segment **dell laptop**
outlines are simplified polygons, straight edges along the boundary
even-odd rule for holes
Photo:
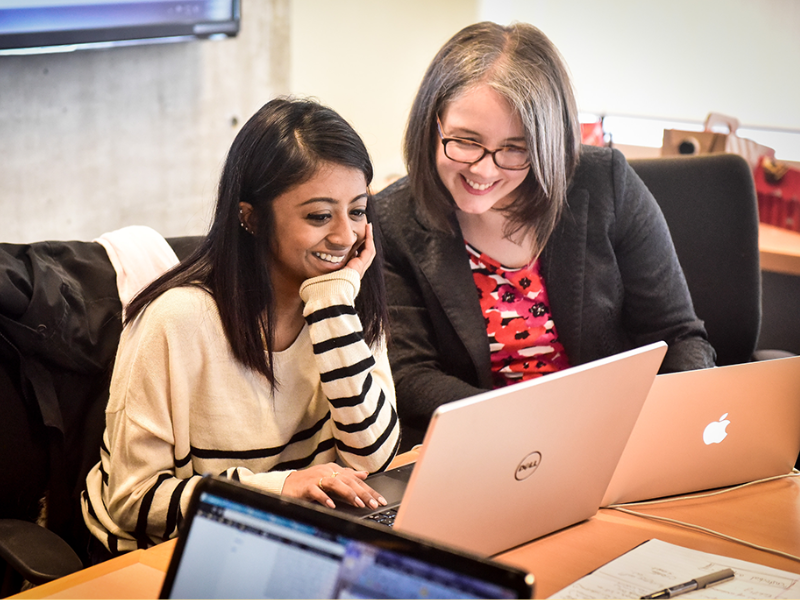
[[[569,369],[443,405],[434,413],[415,464],[371,476],[367,481],[391,503],[378,511],[339,505],[339,509],[360,517],[382,520],[386,511],[396,511],[395,529],[489,557],[595,515],[666,351],[666,343],[659,342]]]

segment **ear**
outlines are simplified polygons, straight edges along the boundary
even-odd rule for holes
[[[253,207],[250,203],[244,202],[239,202],[239,218],[241,226],[251,235],[255,233],[255,216],[253,211]]]

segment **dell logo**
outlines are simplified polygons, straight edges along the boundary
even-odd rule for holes
[[[515,479],[521,481],[529,477],[539,466],[542,458],[540,452],[534,451],[523,458],[517,467],[515,473]]]

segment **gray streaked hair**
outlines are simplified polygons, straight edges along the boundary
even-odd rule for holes
[[[436,154],[439,142],[436,118],[449,103],[479,85],[488,85],[506,99],[521,119],[531,157],[530,172],[518,189],[517,199],[505,210],[509,221],[505,236],[511,236],[520,231],[533,234],[535,255],[541,252],[556,224],[566,201],[567,190],[578,163],[580,144],[580,135],[576,104],[567,68],[558,50],[538,28],[526,23],[519,23],[503,26],[490,22],[481,22],[462,29],[441,48],[426,71],[412,107],[405,132],[404,152],[411,190],[423,216],[430,226],[443,231],[452,231],[453,199],[439,177],[436,167]]]

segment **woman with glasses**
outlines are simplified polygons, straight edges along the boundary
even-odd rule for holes
[[[403,144],[408,175],[376,196],[380,225],[385,236],[392,342],[389,350],[403,432],[403,449],[419,441],[435,408],[443,403],[546,374],[663,339],[669,346],[662,372],[712,367],[715,355],[698,320],[665,221],[654,199],[617,150],[581,146],[576,105],[565,65],[550,40],[532,25],[520,23],[506,27],[486,22],[464,28],[443,46],[426,72],[411,111]]]

